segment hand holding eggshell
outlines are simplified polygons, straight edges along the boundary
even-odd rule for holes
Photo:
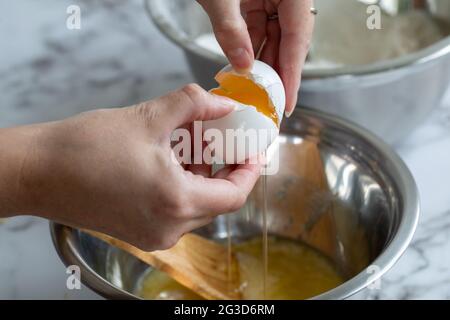
[[[262,61],[256,61],[248,74],[244,75],[236,73],[231,66],[227,66],[217,74],[216,79],[221,87],[210,90],[212,93],[228,97],[236,101],[236,110],[217,120],[204,121],[203,125],[206,140],[214,140],[208,146],[214,150],[214,162],[219,163],[232,164],[241,163],[260,154],[266,150],[278,135],[285,105],[285,91],[282,81],[276,71]]]

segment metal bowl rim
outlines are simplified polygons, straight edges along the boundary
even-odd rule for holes
[[[397,153],[387,144],[375,135],[357,124],[334,115],[328,114],[307,108],[301,112],[314,116],[318,116],[326,121],[355,132],[360,138],[374,147],[385,156],[386,160],[389,161],[399,176],[396,182],[399,187],[399,191],[404,193],[405,199],[403,199],[403,217],[396,233],[385,249],[379,255],[370,265],[378,267],[370,273],[367,271],[368,267],[365,268],[359,273],[341,285],[313,298],[316,299],[334,299],[337,297],[344,299],[358,292],[380,278],[384,274],[397,262],[409,245],[413,237],[419,221],[420,209],[420,199],[418,189],[414,179],[409,169]]]
[[[412,239],[418,223],[420,208],[418,189],[411,173],[403,161],[390,146],[385,143],[378,137],[358,125],[346,120],[314,110],[307,109],[303,109],[295,114],[301,113],[306,116],[319,118],[353,132],[359,138],[370,144],[385,156],[399,176],[396,182],[399,186],[399,191],[404,197],[403,202],[404,206],[403,211],[403,216],[396,233],[386,247],[370,265],[379,267],[374,272],[369,274],[367,271],[367,267],[355,276],[339,286],[312,298],[313,299],[345,299],[365,288],[369,284],[378,279],[392,267],[402,255],[408,246]],[[85,283],[87,286],[103,296],[110,297],[107,293],[98,289],[97,284],[105,285],[123,295],[125,299],[136,298],[140,298],[112,284],[102,277],[97,274],[84,260],[79,254],[72,243],[73,239],[62,238],[66,250],[70,250],[71,257],[67,257],[59,246],[61,242],[58,238],[62,233],[60,232],[65,226],[52,222],[50,222],[50,230],[53,243],[61,259],[66,265],[73,264],[79,265],[83,272],[88,272],[95,277],[96,284]],[[73,238],[73,229],[71,235]]]
[[[104,290],[98,289],[97,286],[105,286],[109,289],[116,290],[118,294],[123,295],[122,299],[143,299],[121,288],[116,286],[101,276],[86,263],[85,259],[82,258],[77,249],[74,248],[74,232],[76,229],[56,222],[50,221],[49,226],[52,241],[59,257],[66,266],[75,265],[80,268],[81,280],[82,283],[103,297],[108,298],[113,298],[118,295],[110,295]],[[84,281],[84,275],[87,273],[94,278],[94,283]],[[70,229],[70,238],[63,236],[63,229]],[[62,251],[70,251],[70,256],[65,255]],[[61,247],[60,244],[60,240],[64,240]]]
[[[396,58],[363,65],[346,66],[331,68],[309,68],[303,70],[302,75],[303,79],[318,79],[323,78],[361,76],[390,71],[410,66],[425,64],[436,60],[450,54],[450,36],[447,36],[434,44],[416,52]],[[196,44],[187,38],[182,36],[161,13],[156,1],[152,0],[145,0],[144,5],[148,15],[160,31],[170,40],[182,48],[194,54],[204,58],[214,60],[216,63],[224,65],[228,64],[227,59],[223,56],[210,51]]]

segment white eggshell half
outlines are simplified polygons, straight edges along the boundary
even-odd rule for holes
[[[283,116],[285,108],[286,98],[284,86],[282,81],[279,75],[272,67],[265,63],[259,60],[255,60],[252,68],[247,77],[254,81],[258,85],[264,89],[267,93],[275,108],[276,113],[279,120],[279,127]],[[231,65],[227,65],[220,71],[219,71],[218,75],[225,73],[233,73],[237,74],[233,69]]]
[[[237,108],[232,112],[223,118],[203,122],[204,138],[208,137],[208,133],[215,137],[218,134],[223,138],[215,139],[216,145],[213,147],[214,151],[213,161],[216,163],[227,164],[234,164],[243,163],[249,158],[253,158],[265,151],[276,138],[278,136],[279,130],[274,121],[257,111],[255,107],[241,104],[237,102]]]

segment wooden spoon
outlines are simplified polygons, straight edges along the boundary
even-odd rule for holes
[[[183,236],[175,246],[167,250],[148,252],[143,251],[127,243],[104,234],[88,230],[83,231],[107,243],[125,251],[131,254],[142,261],[166,273],[181,284],[207,299],[219,299],[226,300],[241,299],[241,294],[239,288],[240,284],[238,263],[236,259],[233,255],[228,269],[227,257],[228,253],[226,247],[197,235],[190,233]]]

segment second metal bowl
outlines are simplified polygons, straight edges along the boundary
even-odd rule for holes
[[[345,66],[333,68],[309,68],[304,70],[302,84],[299,96],[299,105],[306,106],[348,119],[372,131],[389,143],[399,142],[425,119],[434,108],[440,105],[447,90],[450,86],[450,36],[420,51],[397,58],[366,65]],[[215,86],[214,76],[227,62],[224,57],[200,46],[193,40],[200,35],[211,32],[211,26],[207,15],[195,1],[175,0],[146,0],[146,6],[150,16],[162,33],[184,50],[188,62],[197,81],[207,89]],[[447,0],[426,0],[421,8],[442,23],[450,26],[450,7]],[[320,12],[316,20],[316,26],[320,27],[322,22]],[[415,8],[411,6],[402,10],[402,14]],[[389,32],[389,30],[379,30],[373,32]],[[326,5],[330,1],[322,1]],[[379,46],[386,45],[379,42]],[[337,22],[334,27],[339,27]]]

